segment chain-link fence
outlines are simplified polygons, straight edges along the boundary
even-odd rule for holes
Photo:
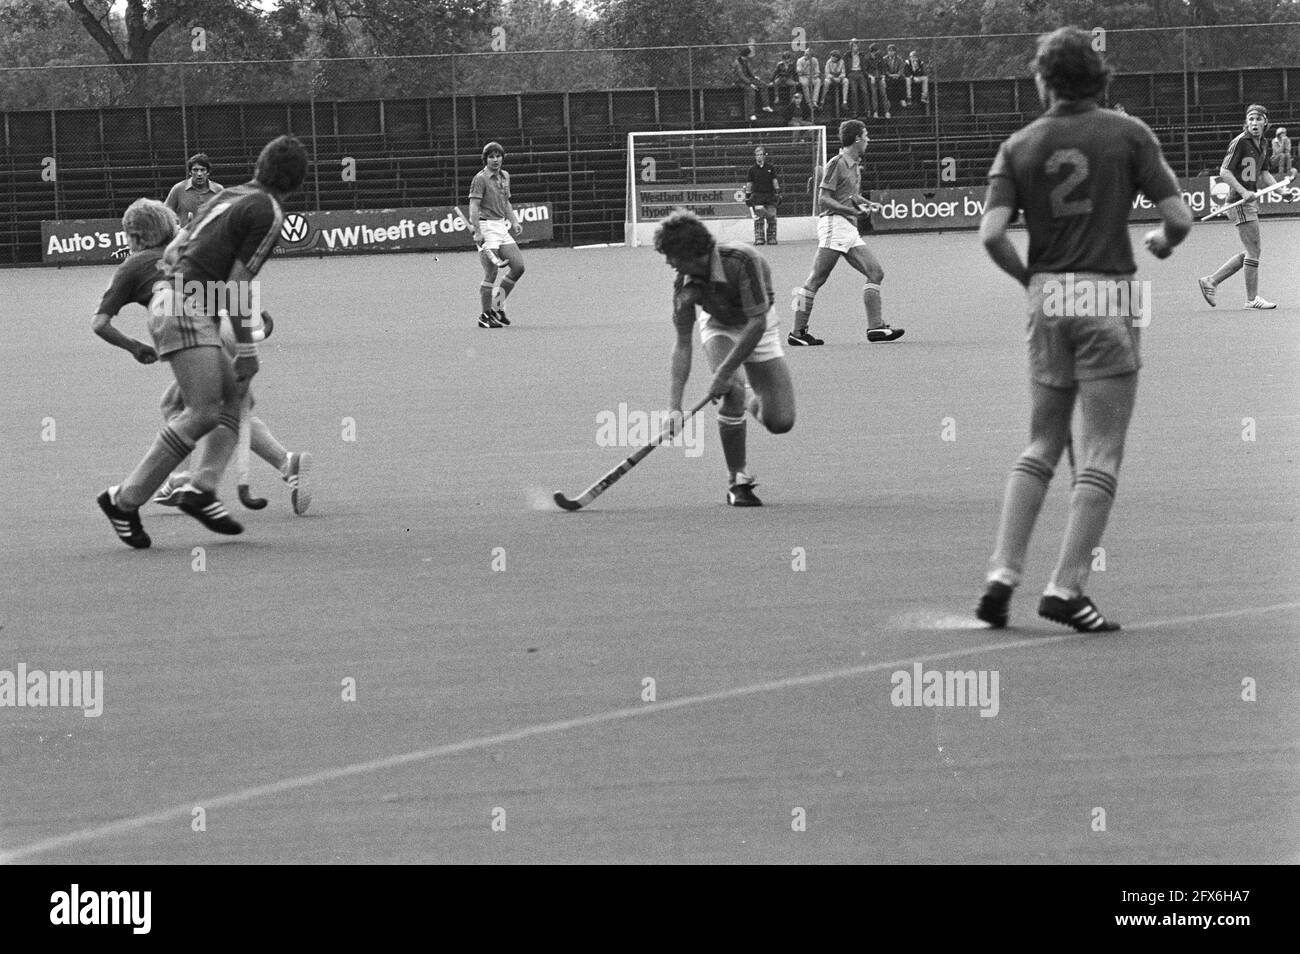
[[[4,150],[0,171],[0,262],[33,261],[31,235],[42,219],[113,216],[139,194],[161,196],[185,173],[185,156],[201,150],[213,157],[217,181],[247,179],[260,144],[287,130],[305,139],[316,161],[304,192],[293,201],[300,208],[361,208],[400,204],[449,205],[460,201],[487,138],[505,142],[517,185],[533,199],[555,203],[557,238],[569,242],[616,240],[621,233],[627,131],[782,125],[791,89],[773,81],[778,62],[803,55],[789,44],[757,44],[750,62],[764,89],[751,104],[740,84],[737,44],[729,46],[479,53],[392,58],[0,68]],[[813,118],[831,126],[848,115],[868,120],[873,144],[865,170],[872,187],[924,187],[981,182],[998,142],[1041,110],[1029,67],[1035,34],[859,40],[856,71],[849,37],[808,43],[821,80],[831,53],[839,53],[853,95],[846,105],[838,85]],[[1264,102],[1284,121],[1300,91],[1300,67],[1292,66],[1300,41],[1300,23],[1238,27],[1094,31],[1116,73],[1108,98],[1156,127],[1174,170],[1190,177],[1216,162],[1248,102]],[[884,60],[891,46],[901,59],[916,50],[926,77],[908,89],[897,59]]]

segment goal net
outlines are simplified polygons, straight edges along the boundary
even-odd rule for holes
[[[626,241],[629,246],[650,245],[659,220],[679,206],[694,211],[719,239],[753,241],[752,211],[745,203],[744,190],[748,169],[755,163],[754,151],[760,145],[766,150],[766,162],[776,167],[782,191],[780,236],[783,241],[816,238],[815,205],[817,179],[826,161],[826,127],[820,126],[629,133],[628,142]]]

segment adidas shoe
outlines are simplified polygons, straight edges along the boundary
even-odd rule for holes
[[[129,546],[136,549],[145,549],[151,547],[151,539],[142,527],[138,510],[130,511],[118,507],[113,501],[113,494],[118,488],[114,487],[103,491],[96,500],[100,508],[108,518],[119,538]]]
[[[977,618],[989,624],[992,628],[999,629],[1007,627],[1009,619],[1009,604],[1013,591],[1012,587],[1002,582],[994,581],[989,583],[976,609]]]
[[[886,324],[877,328],[869,329],[867,333],[867,340],[870,342],[890,342],[902,337],[904,333],[904,329],[893,329],[890,325]]]
[[[282,478],[291,488],[291,505],[294,514],[300,516],[306,513],[312,500],[312,493],[309,479],[312,461],[310,453],[296,453],[290,452],[288,461],[287,472]]]
[[[492,312],[482,312],[478,319],[478,327],[483,328],[500,328],[502,326]]]
[[[1204,298],[1211,307],[1216,307],[1215,297],[1216,287],[1209,278],[1198,278],[1198,286]]]
[[[1244,308],[1248,309],[1265,310],[1271,310],[1277,307],[1276,303],[1271,302],[1257,295],[1256,297],[1246,302]]]
[[[1081,595],[1069,600],[1053,596],[1043,595],[1037,610],[1040,617],[1069,626],[1079,632],[1108,632],[1120,630],[1120,625],[1105,618],[1088,597]]]
[[[787,343],[791,346],[816,346],[823,345],[824,341],[814,336],[806,328],[798,331],[792,331],[788,334]]]
[[[509,326],[510,322],[507,318],[506,314],[503,309],[493,309],[491,313],[500,326]]]
[[[160,487],[152,499],[152,502],[163,506],[172,507],[178,506],[180,499],[180,486],[173,483],[169,476]]]
[[[754,478],[742,473],[734,484],[730,486],[727,497],[727,504],[734,507],[755,507],[762,506],[762,501],[754,494],[753,489],[757,484]]]
[[[237,535],[243,532],[243,526],[231,516],[226,508],[212,492],[199,489],[191,483],[180,489],[180,499],[178,505],[182,511],[193,517],[214,532],[227,535]]]

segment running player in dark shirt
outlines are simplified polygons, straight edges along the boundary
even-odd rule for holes
[[[770,269],[757,250],[741,242],[718,242],[694,213],[680,209],[662,221],[655,235],[655,247],[678,273],[673,289],[673,319],[676,330],[676,343],[670,363],[670,430],[681,424],[684,387],[690,373],[693,333],[698,324],[703,349],[714,374],[708,396],[722,399],[717,415],[721,445],[729,474],[728,505],[749,507],[762,505],[752,491],[757,482],[746,470],[746,410],[772,433],[786,433],[793,427],[795,416],[793,385],[780,340]],[[746,400],[745,378],[755,392]],[[736,374],[744,364],[744,376]]]
[[[252,336],[256,291],[254,279],[274,246],[283,217],[279,200],[297,190],[306,174],[307,156],[299,140],[284,135],[267,144],[258,157],[253,182],[218,193],[164,253],[169,283],[159,285],[150,304],[150,328],[158,355],[170,363],[184,398],[185,410],[166,423],[143,459],[122,483],[103,492],[97,501],[122,541],[135,548],[146,548],[152,543],[140,524],[138,508],[153,496],[176,465],[205,437],[192,483],[181,489],[179,507],[217,533],[235,534],[243,531],[215,495],[216,484],[236,447],[241,401],[259,365]],[[233,366],[222,347],[220,337],[221,311],[229,310],[236,341],[236,356]]]
[[[1142,121],[1097,106],[1111,73],[1085,30],[1065,26],[1039,39],[1035,79],[1048,113],[1004,142],[992,165],[980,238],[993,261],[1029,291],[1029,340],[1032,403],[1030,441],[1008,478],[995,551],[990,560],[987,587],[976,616],[995,627],[1007,626],[1011,593],[1020,581],[1030,537],[1055,467],[1070,440],[1070,424],[1076,398],[1082,412],[1078,463],[1063,546],[1053,576],[1038,606],[1039,615],[1082,631],[1117,630],[1082,592],[1112,505],[1137,385],[1139,330],[1134,325],[1134,264],[1126,220],[1139,190],[1159,209],[1164,225],[1145,234],[1145,247],[1158,258],[1166,258],[1190,231],[1192,219],[1154,135]],[[1028,263],[1022,262],[1006,231],[1018,210],[1023,211],[1029,234]],[[1071,301],[1061,308],[1062,287],[1091,291],[1093,306],[1074,309]]]
[[[1276,304],[1258,295],[1258,270],[1261,248],[1258,203],[1255,190],[1275,184],[1276,180],[1269,169],[1270,149],[1263,137],[1268,120],[1267,110],[1261,105],[1250,105],[1247,111],[1243,131],[1231,141],[1220,169],[1220,178],[1229,185],[1228,203],[1247,198],[1244,204],[1224,213],[1236,227],[1245,251],[1234,255],[1210,276],[1199,278],[1198,284],[1203,296],[1213,308],[1216,304],[1216,287],[1244,267],[1245,271],[1246,300],[1244,307],[1249,309],[1270,310],[1276,308]]]

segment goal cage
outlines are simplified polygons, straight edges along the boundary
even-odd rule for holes
[[[744,191],[748,169],[755,163],[754,150],[761,145],[766,150],[766,162],[776,168],[783,197],[778,210],[781,241],[816,238],[815,204],[818,181],[827,159],[827,129],[822,126],[707,130],[631,132],[628,136],[627,196],[625,239],[628,246],[651,245],[658,221],[678,207],[693,210],[720,240],[754,241],[753,213],[745,201]]]

